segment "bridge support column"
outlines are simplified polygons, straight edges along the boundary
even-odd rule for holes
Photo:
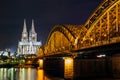
[[[62,77],[64,77],[64,73],[63,75],[64,71],[64,61],[62,57],[46,57],[44,60],[44,71],[51,76]]]
[[[38,62],[40,70],[41,69],[43,69],[43,59],[39,59]]]
[[[74,61],[73,58],[69,57],[65,57],[64,60],[64,77],[67,78],[71,78],[69,79],[73,78],[73,74],[74,70],[73,72],[74,68],[73,70]]]
[[[117,55],[112,56],[112,67],[113,77],[116,78],[120,78],[120,55],[119,54]]]

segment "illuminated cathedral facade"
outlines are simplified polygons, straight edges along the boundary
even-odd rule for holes
[[[42,42],[41,41],[37,41],[37,33],[35,31],[34,24],[34,20],[32,20],[32,24],[31,29],[29,32],[29,36],[28,34],[26,24],[26,20],[24,20],[23,30],[22,34],[21,41],[18,42],[18,51],[17,49],[19,55],[20,54],[37,54],[39,48],[42,44]]]

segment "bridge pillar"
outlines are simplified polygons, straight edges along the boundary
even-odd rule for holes
[[[40,70],[41,69],[43,69],[43,59],[39,59],[38,62]]]
[[[112,68],[113,76],[116,78],[120,78],[120,54],[112,56]]]
[[[73,71],[74,73],[73,69],[74,71],[73,67],[74,63],[74,59],[71,57],[65,57],[64,60],[64,77],[67,78],[71,78],[69,79],[73,78],[73,73],[74,75]]]
[[[45,57],[44,60],[44,66],[43,67],[45,72],[51,76],[62,77],[64,77],[64,73],[63,75],[64,71],[64,61],[62,57]]]

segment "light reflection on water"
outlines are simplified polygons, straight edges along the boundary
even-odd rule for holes
[[[65,80],[63,79],[57,78],[53,78],[49,77],[44,74],[44,70],[43,69],[29,68],[0,68],[0,80]]]
[[[65,80],[62,78],[60,78],[62,75],[66,78],[70,80],[72,80],[73,74],[73,59],[71,58],[65,58],[64,61],[64,67],[62,68],[60,68],[60,70],[58,70],[58,68],[51,69],[49,70],[48,68],[48,71],[44,71],[43,69],[39,69],[42,68],[41,64],[39,68],[30,68],[31,67],[25,68],[0,68],[0,80]],[[43,66],[43,61],[42,63],[40,59],[40,62]],[[59,71],[61,70],[65,70],[62,72],[63,71]]]

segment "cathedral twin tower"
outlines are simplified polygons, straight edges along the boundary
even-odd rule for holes
[[[37,41],[37,33],[35,31],[34,24],[34,20],[32,20],[32,24],[31,29],[29,33],[29,37],[28,35],[26,23],[26,20],[24,20],[23,30],[21,40],[18,44],[18,53],[21,54],[36,54],[39,48],[42,44],[42,43]]]
[[[35,32],[34,25],[34,21],[32,19],[32,25],[29,35],[29,40],[28,38],[28,34],[26,25],[26,21],[24,19],[24,24],[23,29],[21,41],[25,42],[30,41],[34,42],[37,41],[37,33]]]

